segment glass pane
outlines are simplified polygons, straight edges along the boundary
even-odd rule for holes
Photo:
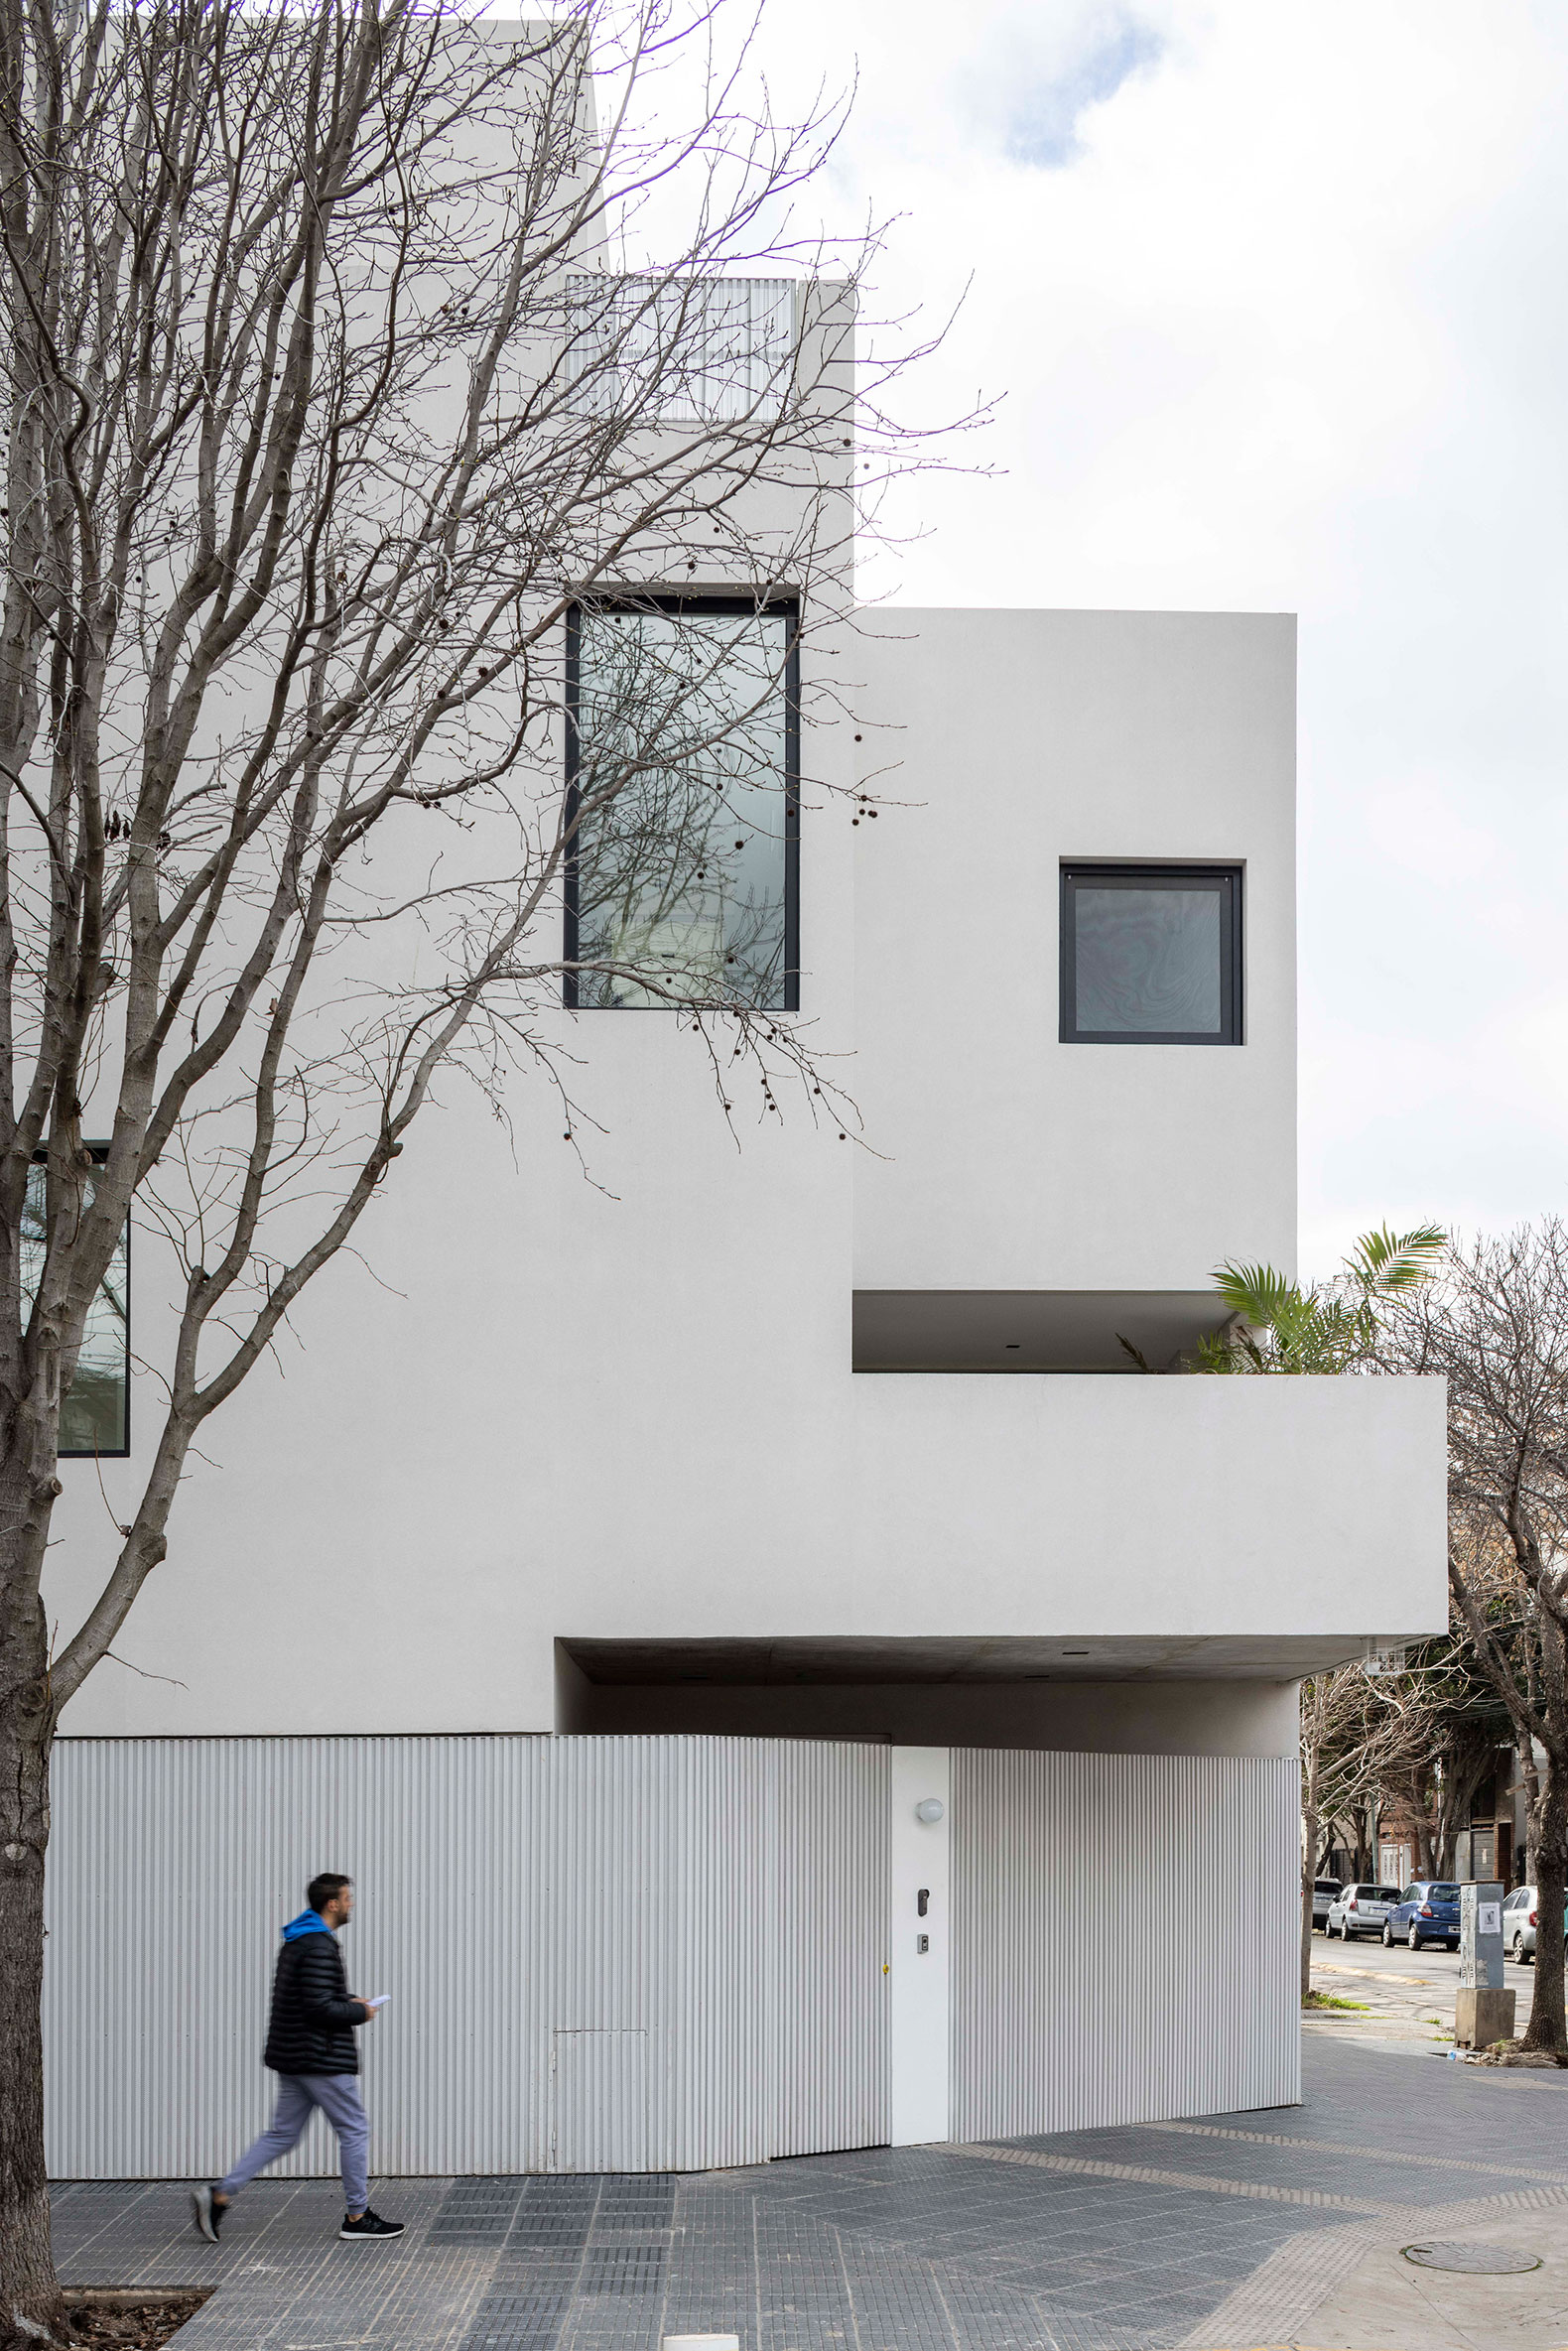
[[[573,362],[580,397],[598,415],[634,415],[643,423],[778,416],[794,353],[794,282],[776,279],[675,278],[664,280],[597,276],[567,280]]]
[[[583,964],[631,965],[637,974],[585,971],[579,977],[579,1002],[586,1006],[639,1006],[670,1001],[646,980],[663,981],[677,997],[725,998],[776,1010],[785,1004],[787,746],[784,671],[791,623],[786,614],[714,615],[595,613],[582,618],[578,699],[580,823],[578,849],[578,955]]]
[[[1074,888],[1074,930],[1076,950],[1076,1023],[1079,1031],[1118,1034],[1155,1032],[1219,1036],[1222,1024],[1222,895],[1218,887],[1150,888],[1081,885]]]
[[[63,1453],[108,1453],[126,1451],[128,1383],[128,1239],[123,1230],[108,1269],[87,1314],[75,1375],[61,1409],[60,1448]],[[43,1266],[46,1245],[45,1209],[46,1169],[39,1163],[30,1172],[22,1238],[22,1282],[24,1311],[31,1306]],[[90,1199],[92,1178],[86,1184]]]

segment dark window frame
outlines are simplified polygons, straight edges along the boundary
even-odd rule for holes
[[[126,1292],[126,1323],[124,1353],[124,1444],[119,1448],[59,1446],[57,1458],[64,1460],[112,1460],[129,1459],[132,1450],[131,1437],[132,1386],[129,1324],[132,1243],[131,1223],[128,1216],[123,1233]],[[85,1144],[96,1166],[106,1165],[110,1147],[107,1142]],[[49,1150],[45,1145],[33,1151],[33,1164],[48,1166]]]
[[[1078,858],[1061,860],[1059,903],[1059,1041],[1067,1044],[1147,1045],[1241,1046],[1245,1042],[1243,1018],[1243,865],[1241,861]],[[1218,1033],[1163,1031],[1085,1031],[1076,1026],[1076,885],[1189,888],[1194,881],[1222,883],[1221,1027]]]
[[[784,673],[785,709],[784,974],[782,1012],[800,1010],[799,880],[800,811],[800,601],[793,594],[764,597],[697,595],[652,590],[574,601],[566,613],[565,706],[566,733],[566,817],[570,836],[564,870],[564,955],[569,965],[576,963],[579,952],[578,771],[580,752],[578,719],[583,612],[674,612],[694,617],[782,614],[792,622]],[[563,1002],[573,1010],[678,1012],[686,1008],[680,1003],[612,1006],[581,1004],[576,971],[563,974]]]

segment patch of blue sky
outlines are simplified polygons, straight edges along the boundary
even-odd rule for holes
[[[1050,171],[1072,164],[1084,151],[1078,128],[1086,111],[1110,100],[1131,75],[1157,63],[1166,47],[1162,35],[1124,10],[1093,21],[1075,55],[1051,68],[1041,60],[1013,60],[1025,69],[1004,95],[1000,125],[1003,150],[1010,162]]]

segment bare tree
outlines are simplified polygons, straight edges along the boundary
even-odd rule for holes
[[[1530,1759],[1530,1837],[1538,1898],[1537,1959],[1526,2046],[1565,2050],[1563,1923],[1568,1862],[1568,1231],[1552,1217],[1503,1237],[1451,1249],[1441,1279],[1410,1300],[1394,1332],[1390,1360],[1403,1368],[1444,1373],[1449,1383],[1449,1581],[1456,1609],[1510,1723],[1519,1754]]]
[[[1311,1990],[1313,1893],[1316,1876],[1335,1828],[1351,1823],[1361,1843],[1360,1816],[1375,1810],[1381,1787],[1398,1773],[1406,1758],[1429,1740],[1434,1696],[1434,1675],[1425,1671],[1382,1673],[1370,1661],[1352,1660],[1304,1680],[1301,1691],[1301,1895],[1300,1980],[1303,1999]]]
[[[1469,1819],[1472,1796],[1508,1735],[1509,1723],[1457,1611],[1449,1634],[1394,1657],[1353,1661],[1303,1683],[1301,1718],[1303,1849],[1303,1991],[1309,1984],[1312,1883],[1337,1830],[1348,1830],[1359,1852],[1368,1853],[1365,1875],[1381,1875],[1376,1850],[1376,1824],[1386,1803],[1397,1805],[1417,1832],[1420,1875],[1443,1876],[1451,1869],[1456,1836]]]
[[[852,1117],[796,1020],[773,883],[789,803],[776,738],[803,633],[844,616],[849,541],[902,451],[864,358],[851,412],[846,342],[869,249],[795,250],[786,207],[832,145],[832,114],[786,128],[746,114],[734,66],[675,137],[648,132],[648,85],[687,40],[712,61],[715,9],[678,0],[578,0],[515,39],[404,0],[316,0],[309,10],[251,9],[234,0],[78,1],[33,10],[0,0],[0,330],[6,470],[0,636],[0,2305],[18,2342],[62,2322],[48,2247],[39,2015],[51,1746],[60,1710],[101,1659],[168,1544],[170,1514],[196,1435],[262,1360],[300,1293],[353,1235],[444,1068],[462,1067],[503,1109],[510,1067],[537,1075],[571,1144],[579,1133],[558,1038],[564,997],[668,1004],[708,1059],[725,1115],[749,1065],[758,1116],[781,1114],[787,1086],[837,1143]],[[177,1304],[149,1472],[107,1554],[96,1600],[53,1651],[41,1597],[64,1409],[85,1409],[92,1344],[133,1210],[167,1247]],[[751,600],[740,686],[703,690],[725,658],[724,632],[671,589],[718,581]],[[611,274],[605,242],[684,189],[687,240]],[[567,676],[568,616],[633,614],[601,626],[596,689]],[[800,281],[759,320],[732,278]],[[583,878],[575,952],[561,930],[574,873]]]
[[[1415,1876],[1447,1880],[1454,1873],[1459,1835],[1470,1825],[1473,1797],[1511,1736],[1509,1720],[1456,1611],[1446,1640],[1420,1643],[1393,1682],[1418,1680],[1422,1702],[1409,1718],[1409,1731],[1383,1774],[1381,1793],[1411,1830],[1416,1852]]]
[[[1355,1660],[1303,1680],[1300,1701],[1301,1821],[1300,1989],[1303,2000],[1311,1992],[1313,1894],[1326,1845],[1336,1824],[1369,1796],[1376,1781],[1364,1763],[1364,1734],[1372,1701],[1363,1664]]]

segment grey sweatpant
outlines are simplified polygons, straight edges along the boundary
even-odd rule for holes
[[[368,2191],[368,2120],[354,2075],[296,2076],[280,2075],[273,2121],[218,2185],[217,2193],[228,2199],[262,2169],[292,2150],[304,2132],[314,2106],[321,2108],[338,2139],[346,2211],[354,2216],[366,2208]]]

